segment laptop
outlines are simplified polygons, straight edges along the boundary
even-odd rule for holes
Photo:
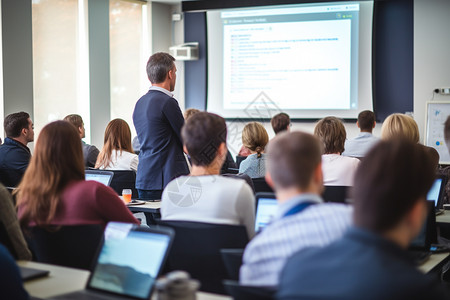
[[[51,298],[56,300],[69,299],[84,299],[88,300],[99,299],[115,299],[119,300],[138,299],[144,300],[150,298],[156,279],[160,272],[164,264],[172,244],[174,233],[173,229],[164,227],[151,228],[143,227],[127,223],[109,222],[105,230],[104,237],[104,241],[96,258],[94,267],[84,290],[70,293]]]
[[[442,203],[445,190],[446,182],[446,177],[442,175],[439,175],[435,180],[432,186],[427,195],[427,200],[429,201],[433,201],[435,205],[435,213],[438,214],[445,212],[442,208]]]
[[[434,201],[427,201],[428,211],[427,218],[418,236],[410,243],[409,247],[408,252],[416,264],[416,265],[420,265],[424,263],[429,257],[432,253],[430,250],[432,244],[437,244],[436,216],[435,211],[435,205]]]
[[[256,206],[255,228],[255,232],[259,232],[263,230],[272,220],[276,212],[278,207],[278,203],[274,193],[256,193],[256,202],[257,208]]]
[[[23,281],[27,281],[38,278],[45,277],[49,275],[50,271],[46,270],[36,269],[27,267],[19,266],[21,277]]]
[[[109,186],[111,182],[114,175],[114,172],[110,171],[100,170],[85,170],[85,180],[92,180],[97,181],[104,184],[104,185]]]

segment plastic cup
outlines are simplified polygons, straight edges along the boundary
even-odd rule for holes
[[[130,189],[123,189],[122,192],[122,196],[123,200],[125,203],[129,203],[131,202],[132,194],[132,190]]]

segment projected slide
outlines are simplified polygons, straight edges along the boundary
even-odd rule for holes
[[[336,115],[342,117],[355,117],[360,110],[372,109],[371,86],[371,71],[370,64],[372,3],[353,3],[323,3],[254,8],[247,8],[208,12],[208,96],[207,109],[227,117],[257,117],[262,107],[270,107],[270,115],[282,111],[289,113],[294,118],[316,118],[328,115]]]
[[[260,90],[269,95],[276,95],[276,104],[286,109],[348,109],[352,106],[350,101],[351,33],[351,23],[349,19],[340,20],[299,22],[266,23],[258,24],[228,25],[224,27],[224,109],[244,109]],[[297,101],[292,101],[292,89],[294,88],[299,91],[296,96]]]

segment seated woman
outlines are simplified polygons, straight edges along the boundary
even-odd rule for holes
[[[200,112],[188,119],[182,130],[182,137],[185,149],[191,158],[192,162],[192,169],[189,176],[181,176],[170,182],[163,191],[161,203],[161,216],[163,220],[191,221],[218,224],[245,225],[250,238],[254,236],[255,208],[255,201],[252,189],[244,180],[220,176],[220,170],[227,154],[226,139],[227,132],[225,120],[217,115],[205,112]],[[224,134],[216,134],[219,132]]]
[[[32,255],[25,240],[18,221],[17,216],[16,210],[15,210],[12,197],[10,193],[4,186],[0,184],[0,221],[1,225],[5,231],[1,234],[2,238],[0,241],[0,243],[4,244],[12,255],[16,260],[32,260]]]
[[[98,224],[104,227],[110,221],[125,222],[139,224],[138,220],[134,217],[122,201],[112,189],[96,181],[85,181],[83,153],[79,136],[74,126],[65,121],[57,121],[44,126],[36,142],[33,156],[16,193],[19,220],[22,227],[38,225],[75,225]]]
[[[322,142],[324,147],[324,151],[322,157],[322,161],[323,179],[324,185],[339,186],[353,186],[354,175],[359,164],[359,160],[355,158],[343,156],[341,155],[344,150],[344,148],[346,137],[346,130],[341,120],[335,117],[325,117],[316,124],[314,131],[314,135],[318,137]]]
[[[243,146],[250,151],[251,154],[244,160],[241,163],[239,169],[239,173],[243,173],[246,174],[252,178],[259,178],[265,176],[265,157],[264,150],[269,140],[268,134],[266,130],[263,125],[257,122],[251,122],[246,125],[243,130],[242,134],[242,138]]]
[[[388,116],[383,123],[381,130],[381,139],[385,140],[402,138],[410,141],[414,143],[420,143],[420,135],[418,126],[416,122],[412,117],[405,114],[395,113]],[[426,146],[427,151],[433,158],[433,163],[438,167],[440,156],[436,149]]]
[[[114,119],[107,124],[104,136],[104,145],[98,156],[95,166],[95,168],[110,170],[130,170],[137,171],[138,161],[138,155],[135,154],[132,147],[131,132],[127,122],[121,119]]]

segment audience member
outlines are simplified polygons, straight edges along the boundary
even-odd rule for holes
[[[139,161],[138,156],[133,151],[131,139],[131,132],[127,122],[122,119],[114,119],[107,124],[104,136],[104,145],[98,156],[95,168],[111,170],[130,170],[137,171]]]
[[[346,137],[346,130],[341,120],[335,117],[326,117],[319,121],[315,127],[314,134],[322,141],[324,148],[324,153],[322,156],[322,166],[324,178],[324,184],[334,186],[353,186],[354,175],[359,164],[359,160],[355,158],[342,156],[342,151],[343,153]]]
[[[84,163],[85,167],[94,167],[98,156],[99,154],[99,150],[96,146],[85,143],[82,139],[85,138],[85,129],[83,120],[81,116],[76,114],[70,114],[65,117],[64,120],[70,123],[76,127],[80,137],[82,145],[84,159]]]
[[[25,240],[17,218],[17,214],[13,204],[13,200],[10,193],[5,187],[0,184],[0,220],[1,224],[4,228],[5,232],[5,236],[1,237],[10,241],[3,243],[8,249],[12,256],[17,260],[32,260],[32,255]]]
[[[221,168],[220,174],[227,173],[227,172],[230,168],[234,168],[233,169],[237,168],[237,165],[234,160],[230,152],[227,149],[227,155],[225,160]],[[185,122],[192,116],[197,113],[201,112],[200,110],[192,108],[188,109],[187,109],[184,114]]]
[[[385,140],[392,139],[406,139],[414,143],[420,143],[420,135],[418,126],[416,122],[412,117],[405,114],[395,113],[388,116],[383,123],[381,130],[381,139]],[[439,154],[436,149],[426,146],[426,149],[433,158],[433,163],[437,169],[439,162]]]
[[[24,288],[20,272],[12,256],[4,246],[0,244],[0,266],[1,264],[0,273],[0,281],[1,299],[27,300],[30,298],[27,292]]]
[[[291,123],[289,115],[285,113],[279,113],[272,117],[271,122],[272,127],[276,135],[284,131],[290,131]]]
[[[356,123],[359,129],[360,129],[360,133],[353,139],[347,140],[345,143],[345,150],[341,155],[360,158],[364,157],[368,150],[378,141],[377,137],[373,136],[372,131],[376,124],[375,115],[372,111],[366,110],[359,113],[357,122]]]
[[[33,157],[16,194],[17,200],[19,220],[22,227],[37,225],[67,225],[98,224],[105,226],[110,221],[114,221],[134,223],[140,223],[133,216],[123,202],[112,189],[96,181],[85,181],[83,157],[79,135],[74,126],[64,121],[56,121],[45,126],[42,130],[36,143]]]
[[[246,125],[243,130],[242,134],[242,138],[243,146],[250,151],[251,154],[243,161],[241,163],[239,169],[239,173],[243,173],[246,174],[252,178],[259,178],[265,176],[265,164],[266,158],[264,152],[265,147],[268,143],[269,139],[267,132],[262,124],[257,122],[251,122]]]
[[[192,161],[192,170],[190,176],[180,176],[168,184],[163,193],[161,205],[161,215],[163,220],[179,220],[223,224],[245,225],[250,239],[254,234],[255,210],[255,202],[252,190],[244,180],[220,176],[220,170],[226,156],[227,150],[226,144],[227,130],[225,120],[214,114],[203,112],[199,112],[188,119],[182,130],[182,135],[185,149]]]
[[[139,155],[140,166],[137,171],[136,184],[140,199],[146,199],[150,200],[161,199],[162,191],[170,181],[179,176],[189,174],[189,169],[183,151],[181,136],[181,129],[184,123],[184,119],[177,101],[173,97],[172,92],[175,86],[177,70],[172,56],[166,53],[159,52],[152,55],[149,59],[147,65],[147,74],[152,85],[147,93],[138,100],[133,113],[133,121],[141,147]]]
[[[322,249],[309,249],[295,254],[287,262],[280,279],[278,299],[421,299],[449,299],[449,294],[433,276],[425,275],[413,263],[406,251],[410,243],[420,232],[427,213],[426,195],[433,182],[434,174],[433,160],[423,145],[400,139],[379,142],[370,150],[362,162],[355,178],[354,197],[354,227],[347,231],[343,238]]]
[[[323,189],[321,159],[321,148],[320,141],[310,134],[299,132],[278,134],[269,144],[267,154],[268,155],[266,180],[275,190],[279,205],[272,222],[247,245],[243,258],[243,264],[240,271],[240,283],[245,285],[266,286],[277,286],[280,273],[287,259],[298,250],[313,246],[324,246],[341,237],[350,225],[352,208],[348,205],[333,203],[323,203],[320,195]]]
[[[0,180],[5,186],[14,187],[18,185],[22,178],[24,173],[28,166],[31,156],[30,150],[27,146],[28,143],[33,142],[34,138],[34,127],[32,122],[28,113],[24,112],[18,112],[6,116],[4,120],[4,127],[6,135],[4,142],[0,147]]]

